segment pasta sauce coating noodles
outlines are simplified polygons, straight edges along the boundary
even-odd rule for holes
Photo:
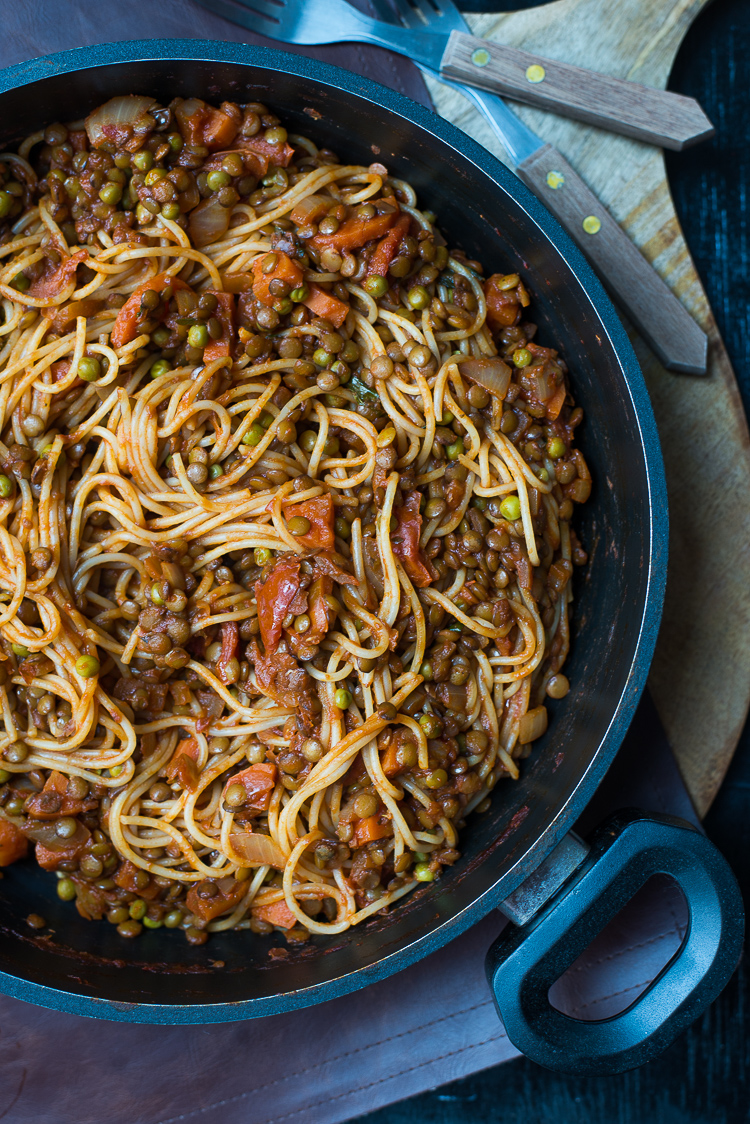
[[[195,945],[221,929],[282,930],[290,942],[347,930],[460,859],[459,833],[472,810],[485,811],[497,781],[518,778],[521,761],[547,726],[546,699],[565,696],[572,567],[587,560],[570,524],[574,506],[590,496],[591,476],[573,437],[583,415],[571,397],[565,362],[531,323],[528,278],[485,268],[448,244],[409,186],[382,165],[356,166],[288,131],[266,105],[178,99],[165,108],[146,95],[115,98],[80,122],[51,124],[0,159],[0,865],[33,855],[85,918],[110,921],[126,939],[148,928],[182,928]]]

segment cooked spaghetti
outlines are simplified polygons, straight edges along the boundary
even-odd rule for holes
[[[515,273],[484,276],[482,265],[447,247],[431,213],[419,209],[414,190],[379,164],[349,165],[303,136],[290,136],[266,106],[178,99],[165,109],[146,96],[116,97],[82,122],[52,125],[0,156],[0,702],[0,863],[7,866],[34,844],[37,863],[58,875],[58,893],[88,919],[108,918],[125,938],[149,928],[180,927],[198,945],[217,929],[284,930],[291,941],[342,931],[385,908],[459,859],[458,833],[472,809],[485,810],[497,781],[519,776],[519,761],[548,724],[545,698],[565,695],[572,568],[587,559],[569,525],[574,503],[587,500],[592,479],[572,436],[583,415],[570,398],[565,364],[554,349],[536,343],[525,282]]]

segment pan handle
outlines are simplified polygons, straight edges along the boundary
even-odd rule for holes
[[[509,925],[488,951],[486,968],[497,1009],[512,1043],[533,1061],[549,1069],[576,1075],[614,1074],[633,1068],[657,1056],[706,1009],[726,985],[740,960],[744,930],[743,906],[739,888],[729,865],[713,844],[690,824],[675,817],[625,811],[608,820],[596,833],[589,852],[558,891],[523,925]],[[621,1014],[599,1021],[576,1020],[552,1007],[548,997],[549,988],[654,873],[674,877],[684,894],[689,912],[688,930],[679,950],[644,993]]]

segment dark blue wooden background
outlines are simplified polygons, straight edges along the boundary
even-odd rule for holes
[[[747,967],[743,965],[714,1006],[657,1061],[622,1076],[595,1079],[571,1078],[549,1073],[521,1058],[358,1119],[358,1124],[603,1124],[740,1124],[750,1120],[750,989]],[[750,0],[715,0],[693,26],[680,51],[669,88],[698,99],[718,129],[714,140],[682,153],[667,153],[669,181],[687,241],[706,289],[736,373],[746,411],[750,408],[750,29]],[[750,908],[750,731],[747,727],[730,771],[706,821],[706,830],[733,865]],[[464,10],[515,10],[533,3],[459,0]],[[737,564],[750,572],[750,544],[737,541]],[[696,518],[710,518],[711,513],[696,511]]]

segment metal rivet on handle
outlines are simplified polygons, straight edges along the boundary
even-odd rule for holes
[[[476,48],[471,55],[471,60],[473,64],[479,67],[485,67],[491,60],[490,52],[483,48]]]
[[[582,224],[584,231],[590,234],[595,234],[600,231],[602,225],[600,219],[593,215],[589,215],[583,220]]]
[[[526,77],[529,82],[534,83],[540,83],[546,78],[546,72],[543,66],[536,64],[529,66],[526,71]]]
[[[546,180],[548,186],[553,189],[558,189],[565,183],[565,177],[557,171],[553,170],[547,173]]]

